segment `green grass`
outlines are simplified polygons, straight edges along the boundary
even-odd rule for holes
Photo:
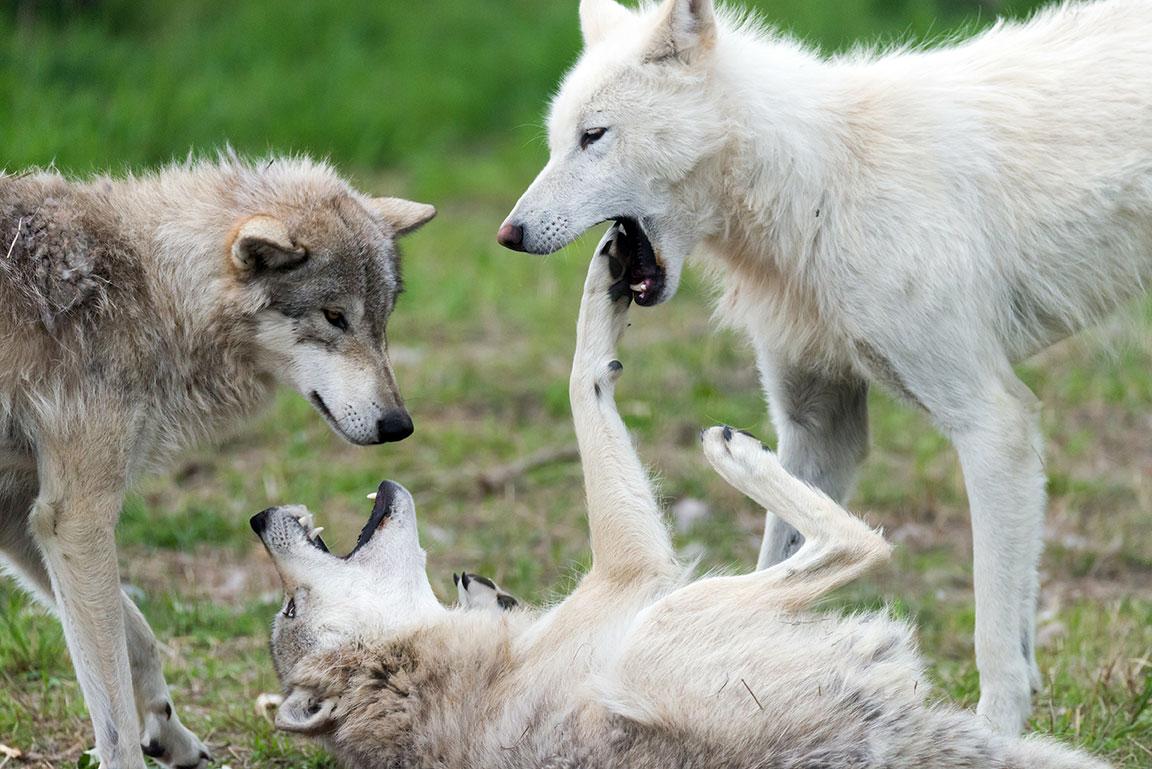
[[[409,3],[325,0],[289,6],[202,0],[183,4],[105,0],[92,9],[61,1],[0,9],[0,166],[56,163],[72,171],[145,166],[229,140],[245,152],[296,151],[330,155],[371,191],[427,197],[442,209],[439,218],[405,244],[406,292],[390,327],[398,377],[418,426],[404,444],[358,450],[333,437],[305,401],[286,392],[255,421],[211,446],[189,451],[167,472],[145,482],[126,506],[119,531],[125,580],[143,592],[141,607],[168,648],[168,674],[183,718],[229,766],[331,766],[321,750],[275,733],[253,708],[258,693],[277,690],[265,646],[277,600],[275,575],[247,525],[247,517],[271,503],[303,502],[319,514],[333,549],[350,546],[368,510],[363,495],[386,476],[403,482],[416,496],[434,586],[445,599],[452,597],[451,572],[466,568],[488,574],[525,599],[542,602],[563,592],[588,559],[579,466],[565,461],[545,465],[494,491],[481,482],[486,471],[538,451],[572,446],[566,388],[576,310],[592,236],[547,260],[504,252],[492,243],[495,227],[544,158],[539,123],[546,98],[579,46],[574,0],[429,0],[415,13]],[[1021,369],[1044,403],[1051,494],[1039,652],[1047,684],[1037,701],[1033,727],[1098,751],[1126,769],[1152,762],[1152,343],[1151,302],[1108,329],[1060,346]],[[771,437],[750,353],[740,338],[713,330],[708,287],[691,271],[677,300],[653,312],[636,311],[621,353],[627,370],[618,391],[620,407],[669,504],[690,497],[707,501],[712,515],[678,537],[678,545],[703,557],[703,567],[748,568],[755,558],[763,515],[705,468],[696,445],[699,427],[726,421]],[[963,483],[953,451],[920,415],[877,394],[872,397],[873,452],[861,475],[853,506],[899,544],[893,565],[837,597],[834,607],[888,606],[917,622],[940,696],[970,706],[976,701],[969,536]],[[0,742],[33,754],[36,766],[71,767],[90,744],[90,730],[56,622],[0,581]],[[990,15],[960,1],[763,0],[766,13],[830,51],[864,40],[937,37]]]

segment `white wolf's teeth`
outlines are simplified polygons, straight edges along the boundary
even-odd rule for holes
[[[638,293],[642,293],[646,288],[646,283],[641,281],[640,283],[629,286],[631,290]]]
[[[308,538],[314,540],[324,531],[324,527],[316,527],[309,530]]]
[[[314,524],[314,516],[310,513],[308,514],[299,516],[296,520],[304,529],[311,529]]]
[[[372,500],[374,501],[377,497],[378,492],[373,492],[371,493],[366,495],[366,496],[368,500]]]

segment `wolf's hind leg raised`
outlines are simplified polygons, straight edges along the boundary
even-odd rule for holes
[[[749,600],[763,600],[770,595],[772,602],[790,609],[800,609],[810,604],[824,594],[852,580],[889,557],[891,548],[885,539],[826,495],[789,474],[770,451],[756,438],[728,427],[712,427],[702,434],[704,454],[717,472],[734,487],[799,531],[805,541],[790,558],[766,569],[748,575],[714,578],[719,582],[731,583],[730,587],[749,589]],[[703,580],[695,585],[703,585],[714,580]]]
[[[576,349],[570,381],[570,399],[584,473],[593,561],[589,578],[628,583],[674,576],[678,570],[671,542],[650,483],[614,402],[614,388],[623,366],[616,358],[616,344],[626,325],[630,293],[618,285],[622,269],[613,257],[615,227],[604,237],[589,267],[578,322]]]

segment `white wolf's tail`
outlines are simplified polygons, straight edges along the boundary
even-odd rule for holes
[[[1018,740],[1008,748],[1005,769],[1111,769],[1110,765],[1083,752],[1066,747],[1049,738],[1032,736]]]

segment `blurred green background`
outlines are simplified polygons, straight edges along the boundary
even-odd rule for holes
[[[333,548],[350,547],[367,511],[363,497],[383,476],[400,480],[415,493],[434,586],[446,602],[454,599],[450,573],[464,568],[487,574],[530,602],[546,601],[565,589],[587,560],[581,480],[567,408],[567,376],[584,265],[596,233],[547,259],[506,252],[494,245],[495,228],[546,159],[542,117],[558,79],[580,51],[576,0],[338,0],[226,2],[222,0],[0,1],[0,169],[53,165],[70,174],[139,170],[230,144],[246,155],[298,152],[330,157],[366,191],[425,199],[441,208],[439,218],[404,243],[406,290],[388,330],[399,380],[416,422],[416,434],[404,444],[357,450],[332,435],[304,401],[288,392],[252,423],[188,453],[130,498],[119,526],[123,575],[168,650],[168,672],[182,717],[228,766],[331,766],[321,750],[276,733],[252,708],[257,694],[278,688],[266,652],[267,626],[279,602],[276,579],[247,526],[248,515],[272,503],[303,502],[317,513]],[[1046,688],[1038,696],[1033,728],[1091,748],[1129,769],[1152,763],[1152,306],[1145,301],[1094,333],[1058,346],[1020,369],[1043,402],[1051,492],[1039,643]],[[621,352],[627,369],[617,396],[643,456],[660,478],[680,549],[707,568],[746,570],[754,562],[763,513],[702,466],[696,437],[701,426],[726,421],[771,437],[751,356],[741,338],[712,329],[709,285],[691,270],[676,300],[652,312],[636,311]],[[891,608],[917,622],[939,696],[971,707],[978,694],[973,656],[970,539],[962,480],[952,449],[921,416],[878,392],[872,393],[873,449],[852,506],[899,545],[893,566],[843,593],[836,605]],[[0,744],[22,750],[27,766],[74,767],[92,738],[56,622],[0,579]],[[829,54],[855,46],[939,41],[986,26],[998,15],[1023,16],[1039,3],[960,0],[763,0],[743,4]]]

